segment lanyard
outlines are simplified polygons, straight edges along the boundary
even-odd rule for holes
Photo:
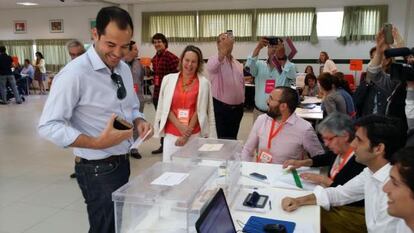
[[[275,131],[273,131],[273,130],[275,126],[276,120],[272,120],[272,125],[270,131],[269,130],[268,143],[267,148],[270,149],[271,147],[271,145],[272,139],[276,137],[279,133],[285,124],[286,121],[282,122],[281,123]]]
[[[337,158],[332,167],[330,172],[331,180],[335,180],[334,179],[336,176],[342,169],[352,157],[352,156],[354,153],[354,152],[351,146],[346,153],[342,156],[342,161],[341,160],[341,157],[337,156]],[[339,161],[341,161],[341,162],[339,164]],[[337,163],[338,158],[339,160]]]

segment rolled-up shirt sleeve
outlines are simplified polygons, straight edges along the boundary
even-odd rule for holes
[[[335,187],[325,188],[318,186],[313,190],[313,194],[315,195],[317,204],[327,210],[329,210],[331,206],[341,206],[364,199],[364,195],[365,189],[364,191],[366,177],[367,167],[365,170],[355,177],[343,185],[340,185]]]
[[[79,94],[80,86],[78,77],[73,77],[65,76],[65,72],[63,71],[60,76],[55,77],[53,84],[53,87],[50,92],[46,102],[39,122],[38,129],[40,136],[51,141],[57,145],[63,147],[67,147],[73,143],[78,138],[81,133],[80,131],[71,126],[70,121],[73,111],[79,99]]]

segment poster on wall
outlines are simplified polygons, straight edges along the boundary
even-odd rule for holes
[[[14,29],[14,33],[18,34],[21,33],[26,33],[27,31],[27,22],[24,20],[20,20],[16,21],[13,21]]]
[[[89,19],[89,25],[90,37],[92,41],[93,39],[93,30],[96,26],[96,19]]]
[[[49,20],[49,28],[51,33],[63,33],[64,31],[63,23],[63,19],[51,19],[53,20]]]

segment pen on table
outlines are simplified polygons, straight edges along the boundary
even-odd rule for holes
[[[271,200],[269,200],[269,210],[272,210]]]

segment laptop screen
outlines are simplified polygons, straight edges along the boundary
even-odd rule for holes
[[[233,221],[222,189],[220,189],[216,194],[205,210],[197,221],[196,224],[196,229],[198,233],[236,233]]]

